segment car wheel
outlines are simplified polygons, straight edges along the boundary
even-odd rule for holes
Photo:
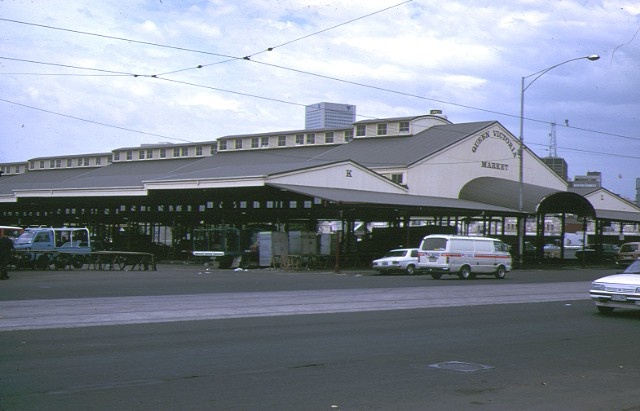
[[[609,314],[613,312],[614,311],[614,307],[602,306],[597,306],[598,311],[603,314]]]
[[[499,266],[495,274],[495,277],[499,279],[504,279],[506,275],[506,269],[503,265]]]
[[[37,258],[36,263],[36,267],[42,270],[48,269],[50,264],[49,257],[46,255],[41,255]]]
[[[438,274],[440,273],[436,274],[431,274],[432,278],[436,280],[439,280],[441,278],[442,274]]]
[[[79,269],[84,265],[84,257],[82,256],[77,256],[73,259],[73,263],[72,263],[74,268]]]
[[[458,274],[460,279],[468,280],[471,279],[475,278],[475,276],[471,271],[470,267],[468,265],[464,265],[460,270]]]
[[[413,264],[409,264],[406,268],[406,273],[409,275],[411,275],[415,274],[415,266]]]
[[[54,264],[57,269],[63,269],[65,268],[67,264],[66,257],[60,256],[58,256],[54,258]]]

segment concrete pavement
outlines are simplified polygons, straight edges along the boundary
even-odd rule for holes
[[[219,293],[176,295],[87,298],[43,299],[0,301],[0,331],[64,328],[126,324],[134,324],[231,318],[390,310],[424,308],[583,300],[588,299],[589,281],[527,284],[508,284],[496,281],[486,284],[466,284],[462,286],[445,286],[289,291]]]

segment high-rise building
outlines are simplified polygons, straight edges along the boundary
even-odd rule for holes
[[[572,187],[593,188],[602,188],[602,173],[597,171],[588,171],[586,175],[578,175],[574,177],[574,180],[571,185]]]
[[[564,180],[568,182],[568,164],[564,158],[556,157],[546,157],[541,160],[559,176]]]
[[[324,102],[313,104],[305,107],[305,129],[338,128],[351,125],[355,122],[356,112],[356,105],[334,103]]]

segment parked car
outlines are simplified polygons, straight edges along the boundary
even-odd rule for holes
[[[380,273],[399,272],[405,272],[411,275],[415,273],[418,260],[418,248],[403,248],[399,249],[390,250],[384,257],[372,261],[372,268]]]
[[[602,244],[601,252],[599,261],[615,261],[616,255],[619,249],[619,247],[613,244]],[[580,260],[584,257],[585,261],[590,262],[595,262],[599,259],[597,257],[598,255],[596,249],[592,247],[588,247],[584,249],[580,249],[575,253],[576,257]]]
[[[622,274],[617,274],[603,277],[596,280],[592,283],[590,290],[590,296],[599,311],[606,314],[610,313],[616,308],[640,309],[640,260],[637,259],[628,266]]]
[[[559,246],[554,244],[545,244],[544,247],[544,258],[560,258],[561,254],[561,250]]]
[[[630,242],[622,244],[616,256],[616,264],[624,266],[629,265],[640,257],[640,242]]]

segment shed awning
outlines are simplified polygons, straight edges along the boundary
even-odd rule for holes
[[[402,207],[427,210],[431,215],[435,210],[438,214],[447,215],[462,214],[466,215],[473,214],[489,213],[493,215],[511,216],[518,215],[518,211],[510,208],[462,199],[458,199],[400,194],[330,188],[267,183],[269,186],[338,203],[364,206],[368,205],[375,206]]]

